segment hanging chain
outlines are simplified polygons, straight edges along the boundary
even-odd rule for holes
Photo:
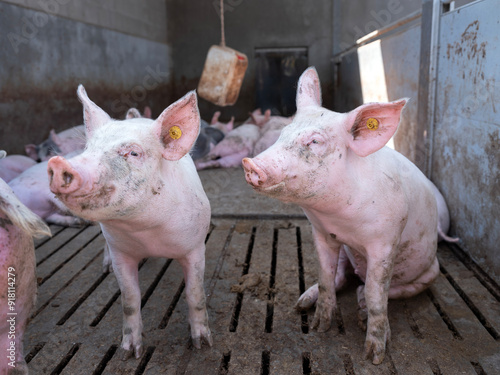
[[[221,46],[224,47],[226,46],[225,39],[224,20],[224,7],[223,9],[224,3],[223,5],[224,0],[220,0],[220,8],[221,16],[220,14],[221,22]]]

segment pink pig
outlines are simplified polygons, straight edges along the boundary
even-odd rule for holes
[[[36,161],[31,158],[27,156],[13,154],[15,155],[9,155],[3,158],[0,158],[0,178],[6,182],[10,181],[22,173],[29,168],[36,164]]]
[[[196,94],[192,91],[164,110],[156,120],[134,118],[122,121],[114,120],[87,97],[84,87],[80,85],[77,92],[84,109],[84,120],[87,136],[87,146],[83,153],[69,160],[56,156],[49,160],[47,171],[52,192],[76,215],[100,223],[114,271],[120,287],[123,311],[122,350],[124,360],[134,354],[137,359],[143,353],[142,336],[141,297],[138,279],[138,262],[145,257],[165,257],[177,259],[183,268],[186,285],[186,296],[189,309],[189,320],[194,347],[200,348],[202,339],[212,346],[212,339],[209,327],[203,285],[205,261],[205,239],[210,223],[210,206],[189,153],[198,135],[200,123]]]
[[[74,216],[68,210],[54,195],[50,190],[47,180],[47,167],[48,161],[44,161],[33,165],[8,183],[20,201],[36,214],[50,224],[54,224],[64,226],[77,227],[88,223],[84,220]],[[80,153],[77,151],[66,156],[68,157]]]
[[[72,152],[84,150],[86,140],[84,128],[82,124],[57,133],[53,130],[50,131],[48,139],[39,145],[30,144],[25,146],[25,151],[29,157],[37,161],[45,161],[56,155],[66,155]]]
[[[254,157],[264,151],[275,143],[278,139],[280,135],[283,128],[292,122],[293,118],[289,118],[280,116],[271,116],[270,118],[263,126],[260,133],[260,137],[254,146],[253,155]]]
[[[221,114],[221,112],[220,111],[216,111],[213,116],[211,120],[210,126],[211,126],[219,130],[225,135],[227,135],[234,127],[234,121],[235,119],[233,115],[228,123],[219,122],[219,118]]]
[[[388,298],[410,297],[426,289],[438,275],[439,267],[436,255],[438,235],[438,211],[431,184],[415,165],[398,152],[384,146],[397,129],[406,99],[388,103],[373,103],[365,104],[346,114],[336,113],[321,107],[321,95],[318,75],[314,68],[309,68],[300,77],[297,93],[297,113],[292,123],[284,128],[278,141],[269,149],[252,159],[244,158],[243,163],[247,181],[256,191],[301,206],[312,225],[313,237],[319,260],[319,286],[314,286],[299,299],[298,308],[312,305],[311,297],[316,287],[317,295],[316,310],[312,325],[320,331],[329,330],[336,305],[336,292],[345,282],[345,269],[350,263],[364,284],[357,289],[360,323],[366,327],[365,355],[377,365],[383,361],[390,330],[387,314]]]
[[[195,161],[197,170],[209,168],[227,168],[236,167],[241,165],[241,160],[246,157],[252,155],[255,144],[260,136],[260,128],[269,120],[270,114],[270,110],[266,111],[263,116],[259,108],[251,113],[249,118],[243,124],[232,130],[203,158]]]
[[[28,319],[35,305],[37,288],[35,270],[35,256],[32,236],[38,237],[52,234],[44,222],[21,203],[7,184],[0,178],[0,283],[4,291],[0,294],[0,352],[2,356],[0,363],[0,374],[28,374],[28,368],[23,356],[23,338]]]

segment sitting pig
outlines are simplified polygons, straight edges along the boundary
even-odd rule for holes
[[[54,130],[50,131],[48,139],[39,145],[30,144],[25,146],[25,150],[28,156],[36,161],[45,161],[56,155],[66,155],[71,152],[83,150],[85,146],[85,134],[83,125],[79,125],[65,130],[56,134]]]
[[[210,206],[189,153],[198,135],[200,123],[196,94],[192,91],[165,109],[155,121],[142,118],[137,118],[121,121],[111,119],[105,112],[88,98],[84,88],[80,85],[77,92],[84,109],[84,120],[87,136],[87,146],[83,153],[69,160],[59,156],[50,159],[47,168],[51,191],[76,215],[100,223],[114,271],[120,287],[123,311],[122,350],[124,360],[134,354],[137,359],[143,353],[142,336],[141,299],[138,278],[138,264],[144,257],[165,257],[177,259],[184,270],[191,336],[195,347],[200,348],[203,340],[212,345],[203,286],[205,259],[205,239],[210,223]]]
[[[29,210],[19,201],[6,183],[0,179],[0,266],[2,270],[0,274],[0,284],[3,290],[0,294],[0,350],[2,357],[0,361],[0,374],[28,374],[28,368],[23,356],[23,337],[30,314],[35,305],[37,287],[35,271],[35,256],[32,236],[40,236],[51,235],[50,231],[43,221]]]
[[[397,129],[406,99],[388,103],[373,103],[365,104],[346,114],[336,113],[321,107],[321,95],[318,75],[314,68],[310,68],[301,75],[297,91],[297,113],[292,123],[284,128],[278,141],[266,151],[252,159],[242,159],[247,181],[256,191],[286,202],[293,202],[301,206],[312,225],[313,237],[320,265],[317,304],[312,326],[320,331],[329,330],[336,305],[336,292],[345,282],[345,269],[350,262],[364,284],[357,289],[360,324],[366,328],[365,355],[376,364],[382,363],[390,333],[387,311],[388,298],[410,297],[426,289],[438,275],[439,267],[436,255],[437,243],[438,212],[431,184],[415,165],[399,153],[384,146]],[[308,291],[300,298],[309,298]]]
[[[37,162],[27,156],[21,155],[9,155],[3,158],[0,158],[0,177],[4,182],[8,182],[15,178],[29,168],[36,164]]]

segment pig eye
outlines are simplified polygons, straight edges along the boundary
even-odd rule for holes
[[[314,139],[307,143],[307,146],[310,146],[312,144],[319,144],[320,142],[318,140]]]
[[[120,152],[119,152],[121,156],[125,158],[132,157],[139,157],[141,155],[139,151],[131,150],[124,150]]]

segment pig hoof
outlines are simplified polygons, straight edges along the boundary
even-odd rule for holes
[[[388,320],[385,318],[377,323],[371,323],[371,328],[369,327],[365,342],[365,358],[367,359],[372,358],[373,364],[380,364],[384,359],[385,354],[386,350],[386,345],[390,340],[391,333]]]
[[[126,349],[122,347],[120,350],[121,352],[120,357],[122,361],[126,361],[134,355],[137,360],[141,357],[143,353],[143,349],[142,345],[138,345],[134,348],[128,349]]]
[[[321,333],[326,332],[330,329],[331,325],[332,317],[332,313],[330,312],[323,312],[323,314],[320,310],[322,309],[317,308],[314,317],[312,324],[312,328]]]
[[[193,346],[198,349],[201,349],[202,343],[202,342],[206,343],[209,347],[212,347],[213,343],[213,341],[210,330],[208,328],[207,331],[199,336],[193,336],[192,338]]]
[[[132,357],[133,351],[132,349],[128,350],[121,348],[120,350],[121,352],[120,357],[122,361],[126,361],[130,358]]]
[[[104,261],[103,262],[102,269],[103,273],[112,273],[113,271],[113,269],[111,261],[108,262]]]
[[[318,298],[319,291],[318,290],[318,284],[315,284],[302,294],[298,300],[296,306],[295,304],[295,309],[298,311],[305,311],[312,308],[315,304]]]
[[[383,362],[385,355],[385,345],[386,344],[381,341],[377,340],[372,341],[373,340],[367,340],[365,344],[365,359],[370,359],[372,356],[372,363],[375,365],[381,364]]]

